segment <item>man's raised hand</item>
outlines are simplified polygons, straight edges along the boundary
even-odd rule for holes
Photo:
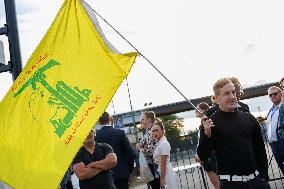
[[[211,137],[211,128],[215,126],[212,120],[205,116],[201,119],[202,124],[204,128],[204,131],[205,135],[209,138]]]

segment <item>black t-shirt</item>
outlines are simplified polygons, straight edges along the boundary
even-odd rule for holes
[[[218,109],[212,116],[211,118],[215,126],[212,130],[210,139],[204,135],[200,140],[198,148],[198,155],[202,161],[207,160],[213,149],[215,151],[217,159],[217,165],[218,174],[223,175],[248,175],[253,173],[257,168],[260,173],[261,178],[268,179],[268,165],[265,148],[258,122],[251,114],[239,111],[231,112],[224,112]]]
[[[92,154],[89,152],[83,147],[81,147],[73,161],[73,165],[74,164],[82,162],[86,165],[87,165],[92,162],[103,160],[109,153],[113,153],[113,151],[110,145],[103,143],[96,143],[94,153]],[[107,171],[103,171],[99,173],[99,174],[92,178],[84,180],[79,180],[80,189],[93,189],[97,188],[102,189],[112,189],[113,182],[111,169]]]

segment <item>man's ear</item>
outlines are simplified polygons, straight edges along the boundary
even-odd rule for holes
[[[219,101],[219,95],[213,95],[213,98],[216,104],[217,103],[218,105]]]

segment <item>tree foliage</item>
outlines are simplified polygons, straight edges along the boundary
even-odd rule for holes
[[[180,133],[182,128],[184,127],[183,118],[181,118],[175,115],[166,115],[168,116],[164,116],[160,117],[164,124],[166,132],[166,136],[169,141],[174,141],[179,140]]]

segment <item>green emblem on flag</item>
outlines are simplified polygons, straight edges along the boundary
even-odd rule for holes
[[[50,122],[51,122],[55,129],[55,133],[60,137],[64,134],[65,130],[71,126],[72,121],[76,114],[83,104],[85,102],[89,100],[89,96],[92,90],[87,89],[79,90],[78,86],[72,87],[68,86],[65,82],[61,81],[57,81],[55,89],[46,81],[46,76],[45,71],[57,65],[61,64],[53,59],[51,59],[48,63],[35,72],[31,78],[26,82],[23,85],[18,91],[19,92],[14,93],[14,97],[16,97],[24,91],[27,87],[31,86],[34,91],[39,91],[40,89],[37,86],[38,83],[42,85],[51,95],[47,103],[51,106],[56,107],[56,111],[54,115],[50,118]],[[66,111],[65,117],[55,119],[57,112],[61,109]],[[40,97],[44,96],[44,92],[40,91]]]

